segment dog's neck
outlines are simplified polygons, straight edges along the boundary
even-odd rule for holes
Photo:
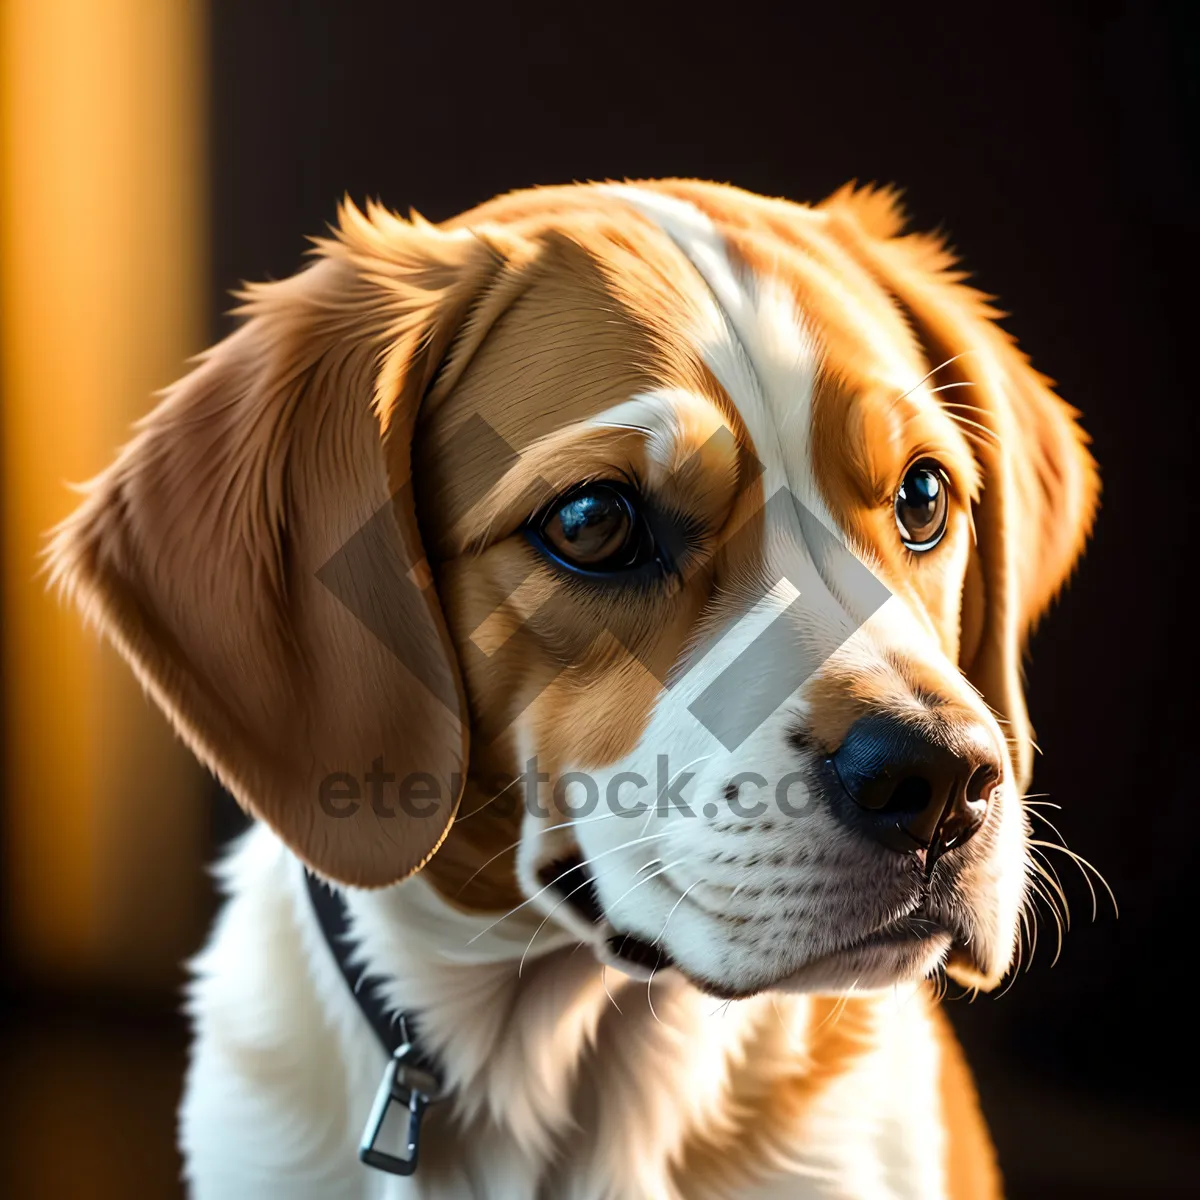
[[[842,1000],[765,995],[727,1005],[699,992],[671,971],[646,984],[601,968],[589,949],[525,905],[500,918],[458,912],[420,877],[392,889],[348,894],[352,925],[365,960],[396,1008],[416,1015],[423,1048],[439,1057],[453,1098],[431,1117],[427,1164],[470,1137],[481,1137],[534,1178],[565,1169],[556,1151],[567,1141],[574,1187],[582,1175],[613,1185],[614,1171],[631,1174],[612,1194],[668,1194],[670,1176],[699,1164],[715,1178],[756,1156],[747,1152],[747,1141],[778,1153],[796,1138],[796,1109],[816,1104],[837,1076],[876,1047],[881,1004],[895,1004],[891,994]]]

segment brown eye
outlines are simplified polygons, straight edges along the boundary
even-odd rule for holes
[[[949,509],[948,476],[940,464],[932,459],[922,459],[912,465],[905,474],[896,496],[894,507],[896,522],[905,546],[915,552],[928,551],[938,544],[945,532]]]
[[[610,484],[594,483],[580,488],[554,503],[540,527],[541,538],[553,555],[568,565],[590,571],[616,571],[640,565],[648,548],[652,552],[653,547],[633,502],[623,489]]]

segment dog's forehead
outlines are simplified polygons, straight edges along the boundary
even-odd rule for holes
[[[737,439],[759,463],[769,495],[784,488],[826,524],[835,524],[813,464],[814,425],[825,431],[824,443],[842,441],[853,463],[868,458],[854,444],[885,442],[909,414],[897,406],[884,437],[867,438],[860,427],[875,397],[902,397],[928,369],[909,327],[886,292],[830,233],[828,214],[805,206],[684,182],[595,185],[539,189],[497,199],[450,222],[449,226],[480,228],[495,223],[534,236],[554,228],[568,228],[570,238],[598,219],[606,231],[587,246],[591,259],[602,264],[621,301],[599,323],[612,329],[622,321],[640,326],[640,361],[655,361],[659,383],[698,391],[722,412]],[[545,428],[547,408],[531,404],[526,428]],[[649,275],[629,270],[638,256],[652,261]],[[609,367],[615,378],[629,365],[613,361]]]
[[[599,213],[590,210],[526,224],[520,235],[533,249],[502,283],[504,306],[467,324],[450,361],[422,406],[420,455],[426,489],[438,495],[438,512],[426,515],[443,531],[460,525],[474,506],[496,511],[517,486],[540,502],[584,479],[640,471],[656,457],[676,484],[723,455],[696,454],[720,429],[726,433],[711,450],[748,445],[737,414],[692,334],[710,300],[697,273],[668,240],[624,205],[610,200]],[[630,454],[634,432],[644,434],[643,454]]]
[[[700,321],[686,331],[713,372],[736,411],[764,473],[764,485],[769,495],[785,487],[812,511],[824,512],[810,464],[809,443],[820,352],[812,331],[798,309],[795,294],[779,272],[759,276],[734,256],[728,235],[693,203],[631,185],[611,185],[606,192],[627,203],[658,227],[692,265],[703,284],[706,302],[699,306]]]

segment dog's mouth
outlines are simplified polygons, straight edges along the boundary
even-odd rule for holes
[[[557,902],[579,921],[588,926],[598,926],[604,923],[605,916],[594,879],[580,855],[567,855],[542,865],[537,872],[539,882],[558,897]]]
[[[681,973],[699,989],[719,999],[745,998],[767,990],[806,991],[818,986],[880,986],[902,977],[926,975],[942,964],[970,977],[987,975],[986,965],[980,961],[975,941],[965,923],[950,914],[934,913],[924,902],[902,916],[811,961],[784,977],[736,985],[696,977],[680,966]],[[540,868],[539,880],[559,897],[557,902],[574,918],[573,923],[588,929],[600,959],[636,979],[645,980],[678,965],[663,945],[615,928],[606,917],[594,879],[579,855],[558,859]]]
[[[628,973],[637,976],[647,973],[651,975],[675,965],[674,961],[664,947],[658,944],[651,943],[635,935],[624,933],[617,933],[607,939],[606,946],[615,963]]]
[[[633,934],[617,930],[608,919],[601,903],[595,881],[580,855],[568,855],[543,865],[538,872],[539,882],[556,896],[569,922],[588,931],[601,959],[635,978],[648,979],[655,973],[676,965],[662,944],[653,943]]]

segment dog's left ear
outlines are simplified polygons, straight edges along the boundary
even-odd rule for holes
[[[165,396],[110,468],[90,484],[83,505],[57,530],[48,552],[51,573],[112,640],[187,743],[251,813],[267,822],[300,858],[329,879],[357,886],[390,885],[419,868],[446,837],[461,793],[468,752],[467,712],[457,663],[422,544],[411,479],[413,433],[422,399],[459,333],[505,264],[496,242],[464,230],[450,234],[370,208],[366,217],[347,204],[335,237],[318,243],[318,261],[293,277],[247,291],[241,328],[209,351]]]
[[[984,475],[984,490],[974,514],[977,544],[968,572],[959,663],[966,675],[1004,720],[1021,786],[1026,788],[1032,771],[1032,734],[1023,695],[1021,659],[1027,636],[1068,577],[1091,528],[1099,493],[1098,475],[1075,411],[1061,400],[999,325],[988,297],[964,285],[940,239],[917,234],[901,235],[903,220],[890,191],[844,188],[823,204],[832,231],[904,306],[936,376],[934,386],[950,382],[971,384],[947,394],[976,406],[969,417],[983,427],[971,440]]]

